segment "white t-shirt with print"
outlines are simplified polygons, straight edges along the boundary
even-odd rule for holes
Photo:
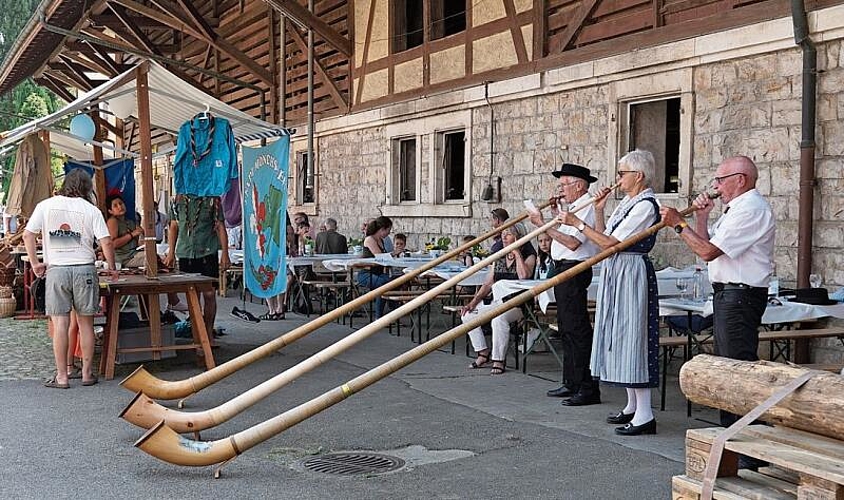
[[[41,233],[44,249],[44,261],[52,266],[93,264],[96,259],[94,244],[100,239],[110,235],[102,213],[93,205],[85,199],[76,197],[55,196],[37,204],[29,221],[26,226],[26,230],[33,233]]]

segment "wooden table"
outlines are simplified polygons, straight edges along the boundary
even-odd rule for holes
[[[99,372],[108,380],[113,379],[115,362],[118,352],[142,352],[153,351],[153,359],[160,359],[160,351],[192,349],[201,350],[206,368],[210,369],[215,367],[209,339],[200,306],[199,293],[213,290],[215,279],[199,275],[174,274],[161,274],[155,280],[139,275],[121,275],[118,281],[113,281],[107,276],[100,276],[101,294],[107,297],[107,319]],[[151,346],[117,349],[118,330],[121,296],[135,295],[145,298],[148,310],[153,312],[149,316]],[[185,293],[187,298],[193,343],[183,345],[161,346],[160,300],[159,295],[168,293]]]

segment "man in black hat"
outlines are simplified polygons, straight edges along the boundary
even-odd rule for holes
[[[565,406],[581,406],[601,403],[598,381],[592,379],[589,367],[593,334],[587,307],[587,291],[592,279],[592,272],[590,268],[571,279],[558,285],[554,289],[556,299],[558,327],[563,343],[563,386],[546,392],[549,397],[569,397],[561,403]],[[552,238],[551,255],[555,265],[555,275],[565,271],[598,253],[598,247],[583,235],[580,228],[562,225],[546,232]],[[586,167],[565,163],[559,170],[551,173],[559,180],[552,205],[552,213],[555,217],[559,211],[585,205],[589,201],[588,186],[597,180]],[[585,225],[594,226],[595,222],[594,206],[590,205],[577,214]],[[530,216],[531,222],[538,227],[544,224],[542,214],[534,211]]]

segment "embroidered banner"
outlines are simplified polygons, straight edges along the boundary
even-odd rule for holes
[[[243,224],[244,278],[245,285],[255,297],[264,298],[273,297],[286,291],[287,285],[286,260],[286,239],[285,216],[287,209],[289,137],[285,136],[267,146],[258,148],[242,147],[243,165]]]

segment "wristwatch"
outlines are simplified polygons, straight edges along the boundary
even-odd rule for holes
[[[681,221],[680,223],[675,226],[674,227],[675,232],[679,235],[683,232],[686,227],[688,227],[688,223],[684,221]]]
[[[575,228],[580,232],[582,232],[585,230],[586,226],[585,222],[581,221],[580,225]]]

